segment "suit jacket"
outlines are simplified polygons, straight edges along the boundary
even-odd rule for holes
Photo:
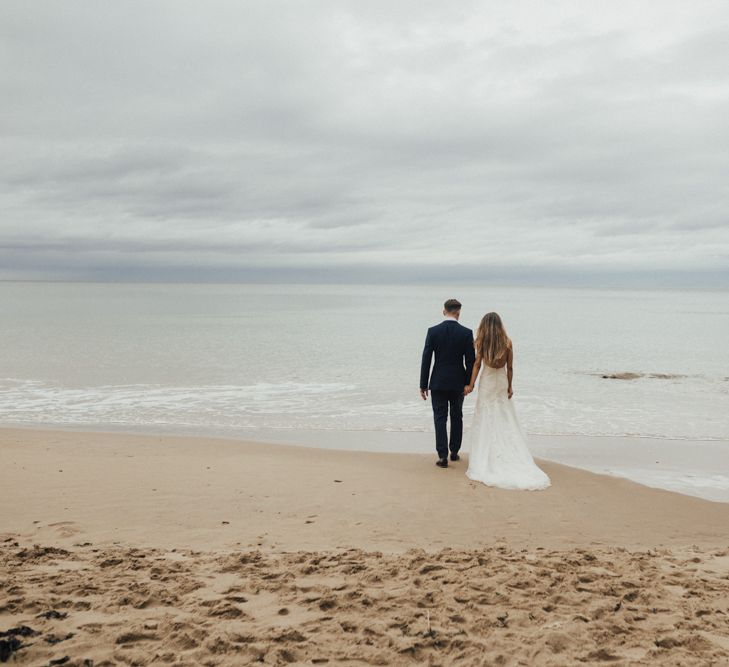
[[[420,379],[420,388],[438,391],[461,391],[470,382],[475,356],[472,331],[454,320],[446,320],[441,323],[428,329],[422,356]],[[432,373],[429,378],[432,354],[436,354]]]

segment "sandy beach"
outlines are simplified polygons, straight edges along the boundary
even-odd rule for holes
[[[729,664],[729,504],[710,502],[542,461],[554,485],[545,492],[498,491],[465,479],[466,459],[444,471],[433,466],[434,456],[349,452],[199,438],[5,429],[0,430],[0,577],[0,654],[16,664],[110,665],[115,664],[489,664],[554,665],[579,664]]]
[[[41,2],[0,0],[2,159],[0,191],[0,667],[207,667],[274,666],[503,667],[729,667],[729,60],[729,1],[651,2],[237,2]]]

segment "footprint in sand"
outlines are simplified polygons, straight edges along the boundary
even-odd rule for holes
[[[47,527],[54,528],[59,537],[66,538],[77,534],[81,532],[81,529],[76,522],[68,521],[62,521],[49,524]]]

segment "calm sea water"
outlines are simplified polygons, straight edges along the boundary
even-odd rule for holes
[[[536,456],[715,500],[729,500],[729,293],[424,286],[364,286],[0,283],[0,424],[128,431],[207,434],[324,446],[393,451],[432,451],[431,409],[418,398],[419,363],[426,327],[440,321],[442,301],[454,295],[464,303],[462,322],[473,329],[484,312],[500,311],[516,346],[515,403]],[[466,425],[474,402],[466,400]]]
[[[440,321],[443,300],[454,295],[464,303],[461,322],[473,328],[485,311],[499,311],[515,344],[515,402],[525,428],[531,434],[626,435],[681,439],[729,440],[729,293],[721,291],[626,291],[428,286],[359,286],[0,283],[0,422],[7,424],[80,426],[106,428],[186,430],[244,436],[252,429],[318,429],[425,432],[432,429],[430,407],[417,397],[419,363],[426,327]],[[602,375],[634,373],[634,379],[604,379]]]

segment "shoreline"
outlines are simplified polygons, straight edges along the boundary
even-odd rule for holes
[[[644,486],[619,477],[603,475],[539,459],[539,463],[552,478],[552,487],[542,492],[507,491],[472,482],[465,477],[468,453],[445,472],[433,466],[433,455],[350,451],[212,438],[25,429],[0,429],[0,443],[6,462],[0,476],[0,524],[6,532],[56,542],[80,534],[110,543],[120,540],[142,545],[236,548],[318,549],[363,545],[383,551],[412,548],[479,547],[501,539],[508,543],[557,547],[565,544],[641,546],[702,544],[721,547],[729,538],[729,505]],[[544,512],[553,512],[552,520],[542,520]],[[642,503],[642,512],[635,514],[636,503]]]
[[[210,429],[179,425],[170,427],[146,425],[136,428],[126,423],[115,428],[113,423],[98,424],[39,422],[19,422],[5,421],[0,424],[0,430],[25,430],[86,432],[103,433],[121,433],[131,435],[203,437],[241,441],[251,441],[244,434],[264,431],[288,433],[304,432],[314,434],[338,433],[355,434],[404,434],[433,436],[432,430],[352,428],[332,428],[314,427],[310,428],[270,426],[262,427],[255,426],[249,427]],[[704,438],[661,436],[637,434],[548,433],[523,431],[528,438],[539,438],[631,439],[637,440],[702,443],[722,443],[729,444],[729,438]],[[465,429],[464,434],[469,430]]]
[[[717,502],[729,503],[729,440],[658,438],[648,436],[573,435],[526,434],[531,452],[537,458],[600,474],[629,480],[653,488],[662,489]],[[0,424],[0,433],[5,430],[50,431],[173,438],[178,437],[222,440],[229,442],[256,442],[273,446],[278,445],[353,452],[391,454],[433,454],[433,433],[428,431],[396,431],[282,428],[249,428],[236,431],[177,427],[150,428],[146,426],[135,429],[126,424],[113,429],[112,425],[70,425]],[[463,452],[468,452],[466,430]]]

